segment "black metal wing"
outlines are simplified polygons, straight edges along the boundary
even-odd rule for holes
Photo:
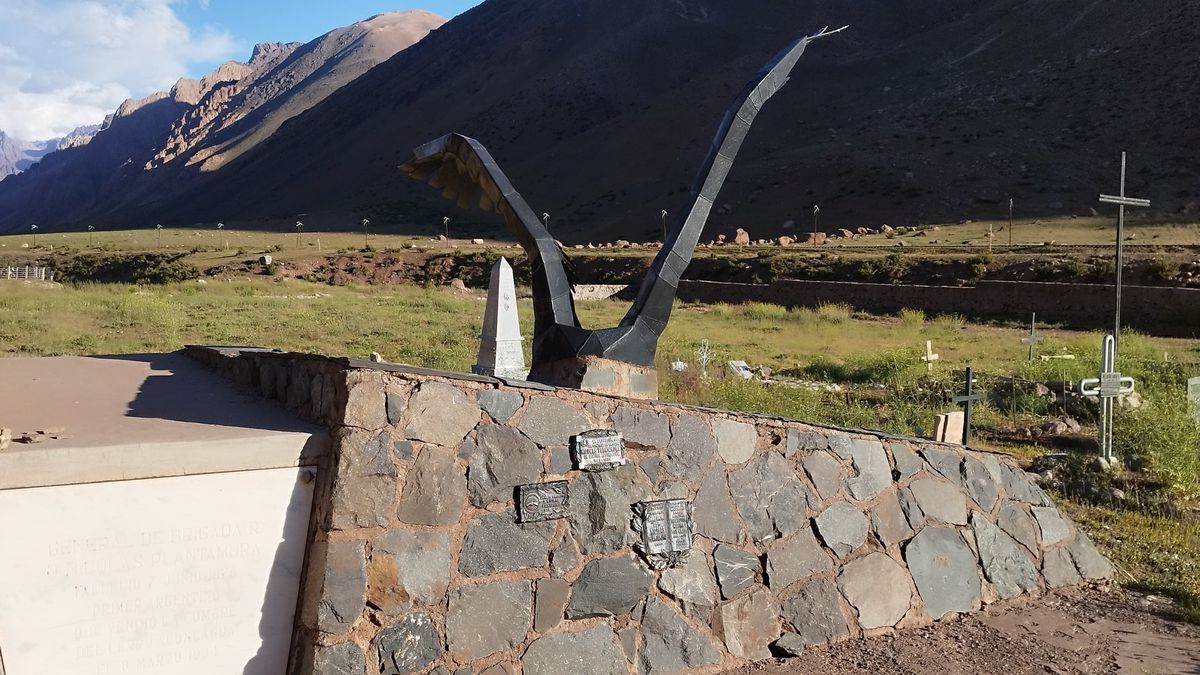
[[[414,149],[414,157],[400,169],[417,180],[428,180],[432,187],[442,190],[442,196],[464,209],[477,199],[482,210],[499,213],[528,256],[531,265],[535,313],[534,340],[548,333],[553,325],[579,326],[573,303],[571,282],[563,253],[553,238],[483,145],[474,139],[453,132]]]
[[[709,152],[696,177],[683,209],[676,212],[668,237],[644,278],[635,301],[621,322],[622,326],[636,327],[643,336],[642,341],[655,343],[666,327],[682,273],[689,264],[712,207],[753,122],[765,102],[783,87],[796,63],[810,42],[846,30],[844,26],[831,32],[827,27],[815,34],[798,39],[787,46],[765,65],[743,89],[727,109],[714,137]]]

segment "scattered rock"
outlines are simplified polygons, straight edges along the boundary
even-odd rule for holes
[[[543,447],[568,445],[571,437],[589,429],[590,424],[583,412],[574,408],[558,398],[542,396],[530,400],[518,425],[520,431],[539,445]]]
[[[781,592],[788,586],[795,582],[809,577],[816,573],[833,569],[833,562],[828,554],[823,549],[810,529],[806,528],[774,542],[767,547],[766,558],[766,583],[777,592]]]
[[[1048,586],[1052,588],[1059,588],[1078,584],[1081,578],[1067,548],[1063,547],[1050,550],[1044,554],[1042,564],[1042,573]]]
[[[729,652],[735,656],[750,659],[765,659],[770,657],[769,644],[780,634],[780,617],[773,597],[767,589],[759,587],[750,593],[725,603],[719,607],[713,624],[713,630],[724,642]]]
[[[5,428],[0,428],[0,451],[8,448],[12,440],[12,433],[11,429]]]
[[[970,518],[980,559],[984,573],[1001,599],[1007,599],[1038,588],[1038,572],[1033,560],[1015,541],[979,513],[975,511]]]
[[[732,598],[743,589],[753,583],[759,570],[759,560],[757,556],[725,544],[718,544],[714,550],[713,555],[717,577],[723,598]]]
[[[404,485],[397,515],[403,522],[424,525],[451,525],[457,523],[461,515],[467,490],[466,479],[463,469],[456,463],[456,456],[448,450],[427,446],[421,453],[414,467],[409,473]]]
[[[805,641],[799,634],[789,632],[784,634],[770,645],[773,655],[785,658],[797,657],[801,655],[806,645]]]
[[[841,608],[838,589],[831,579],[819,579],[804,584],[782,601],[782,616],[795,628],[798,639],[789,639],[789,649],[797,652],[805,647],[829,643],[849,637],[849,626]]]
[[[689,415],[683,415],[676,419],[674,434],[666,450],[663,465],[668,472],[677,477],[690,477],[700,474],[711,462],[717,448],[716,439],[711,428],[705,419]]]
[[[459,292],[466,292],[467,290],[465,283],[462,279],[456,278],[450,281],[449,285],[452,291]]]
[[[376,649],[380,675],[404,675],[422,670],[442,655],[442,648],[437,629],[428,614],[420,612],[409,614],[379,631],[375,638]]]
[[[894,626],[908,611],[912,595],[908,574],[901,565],[886,554],[876,552],[847,563],[838,574],[838,584],[843,594],[858,613],[859,622],[864,629],[869,629]]]
[[[737,228],[735,232],[734,242],[732,243],[739,245],[749,245],[751,242],[749,234],[743,228]]]
[[[757,433],[755,427],[749,424],[722,419],[715,419],[712,424],[716,436],[717,452],[727,464],[740,464],[746,462],[753,455],[757,441]]]
[[[842,559],[865,542],[867,533],[867,520],[864,514],[856,507],[846,502],[836,502],[815,518],[815,523],[823,541]]]
[[[523,642],[530,626],[531,610],[530,606],[531,586],[530,581],[504,581],[474,586],[463,586],[450,591],[446,622],[447,647],[452,653],[471,659],[480,658],[499,651],[508,650]]]
[[[647,601],[641,624],[643,643],[638,657],[640,674],[653,675],[657,673],[673,673],[719,662],[720,654],[704,635],[695,630],[675,612],[655,597]]]
[[[573,633],[563,633],[542,637],[531,642],[522,659],[522,670],[525,675],[560,675],[567,673],[574,675],[627,675],[626,662],[616,644],[614,631],[608,626],[603,624]]]
[[[735,504],[745,523],[750,534],[756,542],[768,541],[778,535],[786,535],[808,526],[806,506],[809,502],[808,491],[796,475],[791,465],[778,453],[770,452],[753,459],[742,468],[729,473],[728,483]]]
[[[480,422],[480,408],[458,389],[446,384],[435,382],[422,382],[408,403],[412,411],[406,438],[449,447],[457,447],[469,431]]]
[[[487,424],[480,427],[476,436],[477,445],[480,451],[473,456],[470,462],[468,480],[471,504],[477,507],[484,507],[496,500],[504,501],[512,499],[515,486],[536,482],[543,472],[543,455],[538,446],[512,427]]]
[[[555,523],[550,521],[520,524],[515,521],[515,512],[511,507],[500,512],[485,514],[474,520],[468,528],[459,557],[459,570],[464,576],[475,577],[501,572],[548,565],[550,539],[554,535]]]
[[[629,613],[637,604],[649,594],[653,579],[652,573],[639,561],[630,555],[589,561],[574,584],[571,600],[567,607],[566,616],[571,619],[576,619],[597,616],[616,616]]]
[[[921,530],[905,547],[905,558],[919,594],[924,602],[931,617],[936,620],[951,612],[969,612],[980,608],[982,582],[974,555],[956,530],[931,526]]]

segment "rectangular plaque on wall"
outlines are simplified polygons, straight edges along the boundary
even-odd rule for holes
[[[530,484],[517,486],[516,490],[517,494],[518,522],[532,522],[556,519],[567,516],[568,496],[568,481],[553,481],[542,483]]]
[[[641,537],[640,547],[647,561],[653,569],[663,569],[680,565],[684,562],[693,545],[694,535],[694,526],[692,518],[692,505],[685,499],[670,499],[664,500],[639,502],[633,505],[634,513],[634,527]]]
[[[627,462],[624,441],[622,435],[615,431],[598,429],[584,432],[572,438],[572,455],[577,469],[587,471],[600,471],[607,470],[623,465]]]

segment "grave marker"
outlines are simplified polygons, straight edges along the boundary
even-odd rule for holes
[[[746,380],[753,379],[754,375],[753,371],[745,361],[735,360],[727,361],[727,366],[733,374]]]
[[[1121,395],[1134,392],[1135,382],[1132,377],[1123,376],[1115,370],[1116,343],[1113,335],[1106,335],[1102,342],[1102,364],[1100,377],[1083,379],[1079,384],[1080,392],[1083,396],[1100,398],[1101,404],[1100,445],[1102,459],[1108,460],[1113,457],[1113,420],[1114,400]]]
[[[516,294],[512,268],[503,256],[492,268],[489,284],[488,294],[477,362],[472,368],[473,373],[513,379],[525,379],[530,371],[525,366],[519,320],[516,305]]]
[[[1189,407],[1193,418],[1197,425],[1200,426],[1200,377],[1194,377],[1187,380]]]
[[[572,455],[577,469],[584,471],[604,471],[624,465],[627,461],[624,442],[621,432],[599,429],[584,432],[572,438]]]
[[[1126,181],[1126,153],[1122,151],[1121,155],[1120,192],[1117,196],[1100,194],[1098,199],[1102,203],[1110,203],[1119,205],[1116,238],[1115,304],[1114,319],[1114,359],[1117,344],[1119,340],[1121,321],[1120,315],[1121,309],[1122,276],[1123,258],[1123,234],[1125,207],[1150,207],[1150,200],[1129,197],[1125,195]]]
[[[692,505],[685,499],[662,500],[639,502],[633,505],[635,531],[641,536],[640,548],[650,567],[656,570],[677,567],[684,563],[693,545],[694,527],[692,516]]]
[[[976,401],[984,400],[987,397],[985,393],[973,393],[973,371],[971,367],[967,367],[965,371],[965,394],[961,396],[956,396],[952,398],[952,402],[963,404],[963,419],[961,427],[961,444],[965,446],[969,444],[970,434],[971,404]]]
[[[1044,338],[1037,335],[1036,328],[1036,313],[1032,313],[1030,327],[1030,331],[1029,335],[1021,339],[1021,343],[1028,345],[1028,361],[1032,362],[1034,354],[1034,349],[1037,343],[1041,342]]]
[[[921,356],[921,360],[927,363],[929,372],[932,372],[933,366],[933,362],[939,360],[939,354],[933,352],[931,340],[927,340],[926,345],[925,354]]]

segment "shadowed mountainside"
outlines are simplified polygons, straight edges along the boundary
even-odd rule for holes
[[[823,228],[999,216],[1012,194],[1022,215],[1063,215],[1095,207],[1096,192],[1116,190],[1119,151],[1131,151],[1129,190],[1154,201],[1158,215],[1197,214],[1200,171],[1186,149],[1200,142],[1200,72],[1189,64],[1200,43],[1200,4],[1156,0],[1134,4],[1113,0],[867,0],[851,5],[831,0],[681,0],[649,4],[630,0],[489,0],[344,86],[247,150],[226,139],[148,173],[172,169],[171,181],[133,181],[80,209],[51,208],[53,200],[22,201],[14,185],[0,184],[0,227],[13,228],[39,214],[48,222],[78,224],[85,216],[124,226],[240,219],[286,222],[303,212],[310,227],[349,227],[364,215],[376,223],[434,223],[444,213],[498,230],[498,222],[476,211],[461,212],[397,170],[415,146],[451,130],[482,140],[536,210],[552,213],[552,231],[564,241],[658,238],[660,209],[677,210],[724,107],[751,74],[792,38],[825,25],[851,24],[848,32],[813,46],[802,58],[790,83],[763,109],[717,203],[706,236],[744,226],[756,237],[780,233],[788,219],[807,230],[812,203],[821,203]]]

